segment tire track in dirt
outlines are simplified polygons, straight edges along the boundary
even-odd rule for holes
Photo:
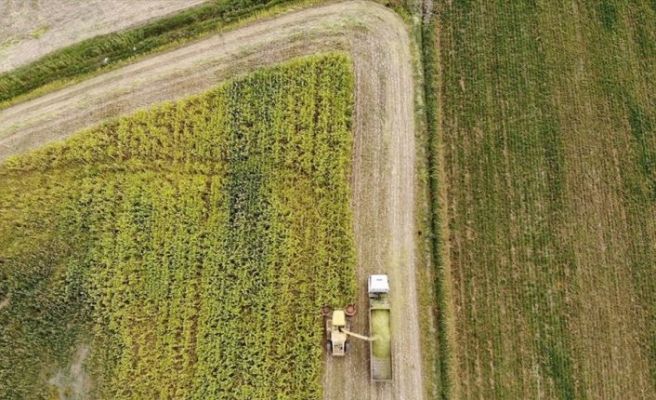
[[[354,331],[368,332],[366,280],[370,273],[385,272],[390,275],[391,285],[394,382],[373,384],[369,379],[369,356],[367,343],[354,340],[352,353],[343,359],[325,358],[324,399],[381,399],[420,400],[425,398],[417,288],[416,242],[414,233],[415,213],[415,146],[413,70],[409,36],[402,20],[391,11],[375,3],[354,1],[309,8],[266,20],[167,52],[25,103],[0,111],[0,159],[63,138],[85,127],[153,104],[206,90],[229,78],[295,57],[326,51],[341,50],[349,53],[353,61],[356,80],[355,131],[353,182],[354,227],[357,257],[358,305],[361,311],[354,323]]]

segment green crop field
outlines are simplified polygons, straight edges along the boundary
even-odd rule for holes
[[[452,398],[517,399],[549,398],[612,399],[656,399],[656,3],[652,1],[581,1],[468,1],[436,2],[440,65],[440,136],[434,150],[441,152],[448,242],[445,277],[451,275],[450,290],[453,312],[443,333],[452,334],[446,375]]]
[[[0,399],[56,398],[60,395],[87,394],[95,398],[246,399],[318,399],[321,395],[319,380],[322,353],[321,304],[342,304],[354,296],[354,248],[350,206],[352,74],[349,58],[338,53],[297,60],[234,80],[202,95],[157,106],[85,131],[63,142],[6,161],[0,168]],[[84,365],[84,373],[70,365],[76,360]]]

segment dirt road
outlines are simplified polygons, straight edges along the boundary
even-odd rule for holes
[[[102,0],[34,0],[30,1],[2,0],[0,4],[0,73],[30,62],[52,51],[98,35],[125,29],[152,19],[159,18],[171,13],[202,3],[207,0],[114,0],[110,1]]]
[[[325,51],[340,50],[348,52],[353,60],[356,78],[355,133],[353,189],[353,202],[357,256],[358,302],[361,312],[354,326],[354,331],[367,332],[367,321],[365,287],[368,273],[388,272],[391,282],[394,382],[387,384],[372,384],[369,379],[368,348],[364,342],[353,341],[354,351],[344,359],[326,359],[324,377],[325,399],[380,399],[421,400],[425,398],[420,332],[418,300],[415,231],[415,143],[413,70],[409,38],[404,23],[391,11],[373,3],[356,1],[327,5],[293,12],[204,40],[174,51],[164,53],[40,98],[0,111],[0,160],[12,154],[65,137],[71,133],[107,118],[126,113],[153,103],[199,92],[217,85],[221,81],[260,66],[279,62],[293,57]]]

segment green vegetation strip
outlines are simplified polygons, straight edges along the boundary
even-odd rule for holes
[[[0,106],[11,104],[10,100],[26,94],[38,88],[58,82],[74,79],[114,65],[119,65],[121,61],[183,43],[211,32],[219,30],[254,15],[265,12],[278,5],[300,3],[304,0],[244,0],[239,2],[231,1],[213,1],[181,12],[130,30],[98,36],[56,51],[36,61],[0,75]]]
[[[444,399],[455,398],[457,393],[453,387],[454,383],[457,379],[454,375],[455,354],[454,349],[455,345],[454,328],[451,268],[447,245],[449,237],[446,197],[446,189],[443,141],[441,105],[442,88],[440,63],[439,24],[438,15],[432,12],[424,16],[421,33],[422,47],[422,60],[424,75],[424,98],[426,113],[426,128],[428,139],[429,198],[432,264],[435,268],[433,286],[435,295],[437,328],[437,352],[432,359],[434,360],[435,379],[439,398]]]
[[[0,167],[0,300],[10,295],[10,303],[0,311],[0,398],[42,398],[55,395],[59,390],[47,382],[59,372],[69,370],[76,348],[86,343],[91,349],[83,365],[91,378],[89,398],[249,399],[321,399],[319,380],[322,356],[320,305],[347,303],[354,295],[354,250],[350,204],[352,73],[348,58],[333,54],[295,61],[233,81],[204,94],[137,113],[75,135],[68,140],[9,160]]]

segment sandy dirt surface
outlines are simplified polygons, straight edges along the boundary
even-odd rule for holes
[[[11,293],[1,300],[0,301],[0,310],[10,305],[11,299]]]
[[[85,344],[79,344],[69,366],[59,371],[50,379],[48,383],[56,387],[60,400],[81,400],[88,399],[91,388],[91,383],[88,375],[83,367],[84,362],[88,355],[90,348]]]
[[[125,29],[201,3],[207,0],[88,0],[0,0],[0,73],[7,71],[32,61],[52,51],[98,35]]]
[[[232,31],[159,55],[28,102],[0,111],[0,161],[10,155],[65,137],[82,128],[160,101],[172,99],[211,88],[227,78],[295,57],[324,51],[341,50],[349,53],[353,60],[356,79],[356,93],[353,195],[357,259],[358,305],[361,311],[354,321],[353,330],[362,333],[368,332],[366,280],[370,273],[388,273],[391,281],[393,357],[394,380],[390,383],[370,383],[368,344],[354,340],[352,353],[343,359],[325,358],[324,399],[381,399],[420,400],[426,398],[422,361],[420,320],[418,293],[415,228],[415,145],[413,68],[408,33],[402,20],[389,10],[374,3],[355,1],[321,6],[293,12]]]

